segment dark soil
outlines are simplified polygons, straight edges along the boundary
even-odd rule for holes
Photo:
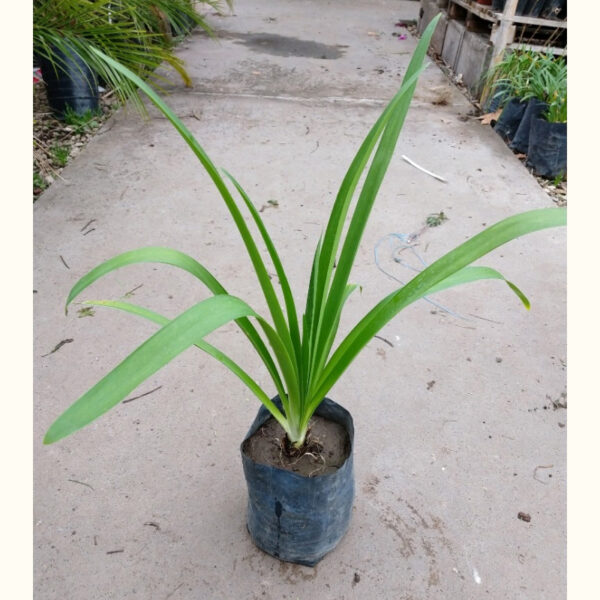
[[[350,453],[350,442],[348,434],[342,425],[325,419],[319,416],[313,416],[310,422],[305,446],[300,451],[290,447],[285,433],[277,421],[271,418],[257,430],[255,434],[245,441],[242,448],[245,454],[257,463],[273,466],[294,472],[308,477],[312,477],[334,472],[343,465]]]

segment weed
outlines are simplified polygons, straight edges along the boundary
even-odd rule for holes
[[[428,216],[426,220],[426,225],[429,227],[436,227],[441,225],[444,221],[448,220],[448,218],[443,211],[438,213],[433,213]]]
[[[66,166],[70,152],[70,147],[66,146],[54,145],[51,149],[51,155],[55,163],[62,167]]]
[[[93,111],[88,109],[82,114],[77,114],[69,105],[64,114],[64,122],[69,125],[75,128],[75,131],[79,133],[96,129],[100,125],[99,118],[103,114],[100,109]]]

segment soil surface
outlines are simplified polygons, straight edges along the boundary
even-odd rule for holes
[[[307,442],[301,451],[289,450],[285,432],[276,420],[271,418],[258,429],[256,433],[243,443],[243,452],[257,463],[273,466],[295,472],[308,477],[312,477],[334,472],[343,465],[350,453],[351,446],[348,434],[342,425],[315,415],[311,419],[307,436]]]

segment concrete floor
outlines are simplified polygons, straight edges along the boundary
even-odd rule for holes
[[[460,316],[451,315],[422,300],[397,317],[372,341],[329,395],[352,411],[356,425],[355,464],[357,491],[351,528],[338,547],[314,569],[279,562],[254,548],[245,530],[246,495],[238,447],[259,406],[235,376],[192,348],[140,386],[134,395],[161,389],[117,408],[75,435],[51,446],[42,446],[42,435],[57,415],[154,331],[153,325],[107,309],[79,319],[76,305],[65,318],[64,301],[74,282],[96,264],[122,251],[149,245],[174,246],[206,264],[228,288],[260,311],[264,307],[242,246],[222,202],[186,145],[156,112],[145,122],[132,111],[117,113],[34,206],[34,374],[34,586],[36,599],[326,599],[379,598],[399,600],[564,598],[566,593],[566,410],[551,407],[566,390],[566,231],[548,230],[514,242],[482,260],[521,286],[533,304],[528,313],[503,284],[487,281],[440,294],[434,299]],[[180,49],[195,83],[192,90],[175,83],[168,100],[217,163],[235,174],[258,206],[279,201],[262,212],[302,303],[312,253],[343,174],[362,139],[398,85],[417,40],[392,37],[397,19],[418,17],[417,1],[237,0],[234,15],[209,17],[219,40],[194,33]],[[341,329],[347,331],[395,282],[375,267],[373,248],[387,234],[418,232],[429,214],[443,211],[449,220],[422,234],[419,252],[429,262],[487,225],[520,210],[553,205],[550,199],[491,129],[467,117],[472,107],[432,63],[421,80],[395,155],[364,237],[352,279],[364,289],[349,300]],[[122,298],[132,289],[134,302],[173,316],[207,294],[189,275],[165,266],[144,265],[124,269],[95,284],[81,299]],[[233,325],[210,337],[266,384],[266,374]],[[410,275],[391,259],[392,246],[380,244],[380,266],[402,280]],[[445,185],[401,160],[402,154],[449,180]],[[531,515],[529,523],[518,518],[519,511]],[[66,338],[73,341],[47,354]]]

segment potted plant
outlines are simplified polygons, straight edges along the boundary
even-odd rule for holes
[[[530,81],[537,68],[539,60],[539,54],[529,50],[520,49],[506,52],[500,61],[487,71],[485,76],[486,85],[492,94],[490,110],[494,110],[498,106],[503,106],[503,110],[495,125],[494,130],[507,142],[511,142],[518,129],[527,107],[530,90]]]
[[[162,327],[64,412],[49,428],[43,442],[51,444],[87,425],[121,401],[134,388],[192,344],[222,363],[244,382],[263,405],[240,448],[248,487],[248,528],[254,542],[265,551],[284,560],[312,566],[337,544],[349,525],[353,493],[353,424],[349,413],[325,396],[372,337],[404,307],[429,294],[464,283],[488,278],[505,281],[527,307],[529,303],[523,293],[495,269],[470,264],[497,247],[523,234],[565,224],[566,210],[559,208],[536,210],[512,216],[486,229],[440,258],[399,289],[384,297],[334,349],[342,308],[356,286],[349,283],[350,272],[373,204],[391,159],[438,19],[434,19],[427,27],[410,62],[401,87],[368,133],[343,179],[326,228],[315,250],[304,312],[300,318],[294,296],[281,261],[259,213],[240,184],[230,173],[219,171],[185,125],[144,81],[117,63],[112,64],[141,89],[183,137],[213,181],[234,220],[253,265],[271,317],[263,317],[241,299],[228,294],[224,286],[194,258],[172,249],[152,247],[129,251],[102,263],[80,279],[68,295],[67,306],[95,281],[111,271],[132,264],[151,261],[169,264],[193,273],[214,295],[170,320],[146,308],[121,301],[95,301],[88,304],[115,308],[149,319]],[[270,373],[275,398],[265,390],[241,366],[204,339],[207,334],[233,319],[240,328]],[[276,438],[277,464],[254,454],[256,437]],[[281,284],[278,295],[258,247],[263,243]],[[254,240],[239,204],[247,211],[261,238]],[[300,474],[292,469],[304,460],[312,471]],[[329,451],[338,453],[335,466],[329,463]],[[362,179],[363,183],[352,211],[351,202]],[[259,435],[262,427],[268,427],[269,435]],[[325,446],[332,438],[339,448]],[[237,203],[232,192],[240,195]]]
[[[35,0],[33,7],[33,51],[42,68],[42,75],[46,83],[49,103],[58,117],[63,118],[67,105],[79,115],[98,107],[98,80],[112,88],[122,101],[131,99],[141,111],[143,107],[135,92],[136,88],[129,79],[104,60],[104,54],[124,65],[144,79],[150,79],[155,84],[161,79],[153,73],[162,62],[168,64],[178,72],[187,86],[192,84],[181,60],[173,54],[173,43],[171,37],[171,26],[181,30],[183,22],[197,24],[211,32],[202,16],[197,13],[189,0],[154,0],[150,3],[145,0],[96,0],[92,3],[88,0]],[[205,0],[212,6],[219,6],[218,0]],[[93,52],[94,48],[100,50],[100,54]]]
[[[541,89],[539,95],[543,95],[544,100],[541,110],[532,117],[529,133],[529,150],[526,164],[538,175],[549,178],[564,177],[567,166],[567,67],[564,59],[558,58],[551,61],[552,66],[545,71],[540,79],[539,85]]]
[[[527,154],[529,150],[530,129],[533,119],[540,117],[546,110],[551,99],[556,103],[564,96],[566,102],[566,88],[567,70],[566,61],[561,57],[556,58],[550,53],[544,55],[539,53],[532,64],[533,68],[529,72],[526,83],[521,85],[519,92],[521,99],[527,102],[523,116],[509,146],[517,152]]]
[[[62,47],[52,46],[51,54],[38,56],[49,105],[52,110],[59,118],[64,119],[69,110],[80,116],[90,112],[98,112],[100,96],[98,88],[98,78],[72,46],[66,42]]]

